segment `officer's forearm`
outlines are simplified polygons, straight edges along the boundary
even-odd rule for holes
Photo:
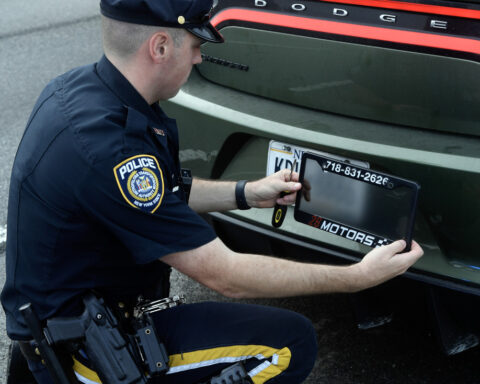
[[[235,298],[260,297],[280,297],[337,292],[353,292],[372,287],[403,273],[424,254],[418,243],[412,242],[412,248],[409,252],[401,253],[405,247],[405,241],[397,241],[389,245],[374,249],[364,256],[361,262],[348,266],[335,266],[301,263],[272,257],[249,254],[241,254],[231,251],[218,238],[203,246],[189,251],[169,255],[162,258],[163,261],[203,284],[226,296]]]
[[[237,208],[234,191],[236,183],[231,181],[213,181],[194,178],[192,183],[192,187],[190,196],[189,205],[195,212],[202,213],[216,211],[225,211],[235,209]]]
[[[330,293],[344,293],[357,291],[363,288],[362,279],[355,266],[337,266],[301,263],[272,257],[249,254],[236,254],[233,258],[229,274],[225,276],[224,286],[217,280],[213,288],[229,298],[267,298],[286,297]]]
[[[244,255],[236,254],[230,251],[227,264],[228,275],[231,281],[230,290],[226,291],[228,296],[239,297],[256,297],[264,295],[269,297],[338,292],[353,292],[375,286],[403,273],[423,255],[423,249],[413,240],[411,249],[407,252],[403,252],[406,244],[404,240],[399,240],[385,246],[373,249],[359,262],[350,266],[334,266],[300,263],[257,255]]]
[[[351,292],[363,288],[362,277],[358,268],[354,266],[330,266],[315,264],[300,263],[272,257],[248,254],[238,254],[228,249],[220,240],[216,239],[207,245],[191,251],[183,252],[166,256],[162,260],[188,276],[214,290],[228,297],[239,298],[282,297],[335,292]]]

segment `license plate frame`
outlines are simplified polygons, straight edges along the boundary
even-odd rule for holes
[[[302,191],[297,194],[294,216],[297,221],[330,233],[355,241],[373,248],[388,244],[400,238],[404,239],[407,243],[406,249],[410,249],[420,185],[414,181],[381,172],[315,153],[307,152],[303,154],[300,169],[300,181],[303,186]]]

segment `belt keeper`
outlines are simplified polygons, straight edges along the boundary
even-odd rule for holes
[[[245,186],[247,182],[247,180],[241,180],[236,183],[235,192],[235,194],[237,206],[239,210],[247,210],[251,208],[248,204],[246,199],[245,192]]]

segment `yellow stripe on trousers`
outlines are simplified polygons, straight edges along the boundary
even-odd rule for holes
[[[74,364],[73,365],[73,369],[77,377],[77,378],[81,383],[90,384],[92,383],[101,384],[101,382],[96,372],[91,369],[83,364],[73,357]]]
[[[271,359],[271,361],[262,361],[257,368],[252,369],[249,374],[255,384],[262,384],[282,373],[288,368],[291,358],[291,352],[289,348],[277,349],[266,346],[256,345],[236,345],[238,346],[220,347],[196,351],[173,355],[169,356],[169,370],[166,374],[173,374],[207,366],[224,363],[234,363],[253,358],[260,360]],[[99,377],[94,371],[80,363],[78,360],[74,359],[74,370],[77,374],[77,379],[84,383],[97,383],[101,384]]]
[[[258,369],[252,369],[252,379],[255,384],[262,384],[283,372],[288,368],[291,358],[291,352],[289,348],[277,349],[266,346],[258,345],[235,345],[237,346],[220,347],[189,352],[170,356],[169,364],[170,368],[167,374],[171,374],[222,363],[233,363],[253,358],[261,360],[272,358],[272,362],[265,364],[264,362],[260,363]]]

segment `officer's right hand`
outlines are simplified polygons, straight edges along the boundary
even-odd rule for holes
[[[407,252],[401,253],[405,248],[406,244],[404,240],[398,240],[388,245],[376,248],[366,254],[362,261],[355,265],[359,274],[360,281],[358,281],[359,290],[375,286],[403,273],[423,255],[423,250],[418,243],[412,241],[411,251]]]

